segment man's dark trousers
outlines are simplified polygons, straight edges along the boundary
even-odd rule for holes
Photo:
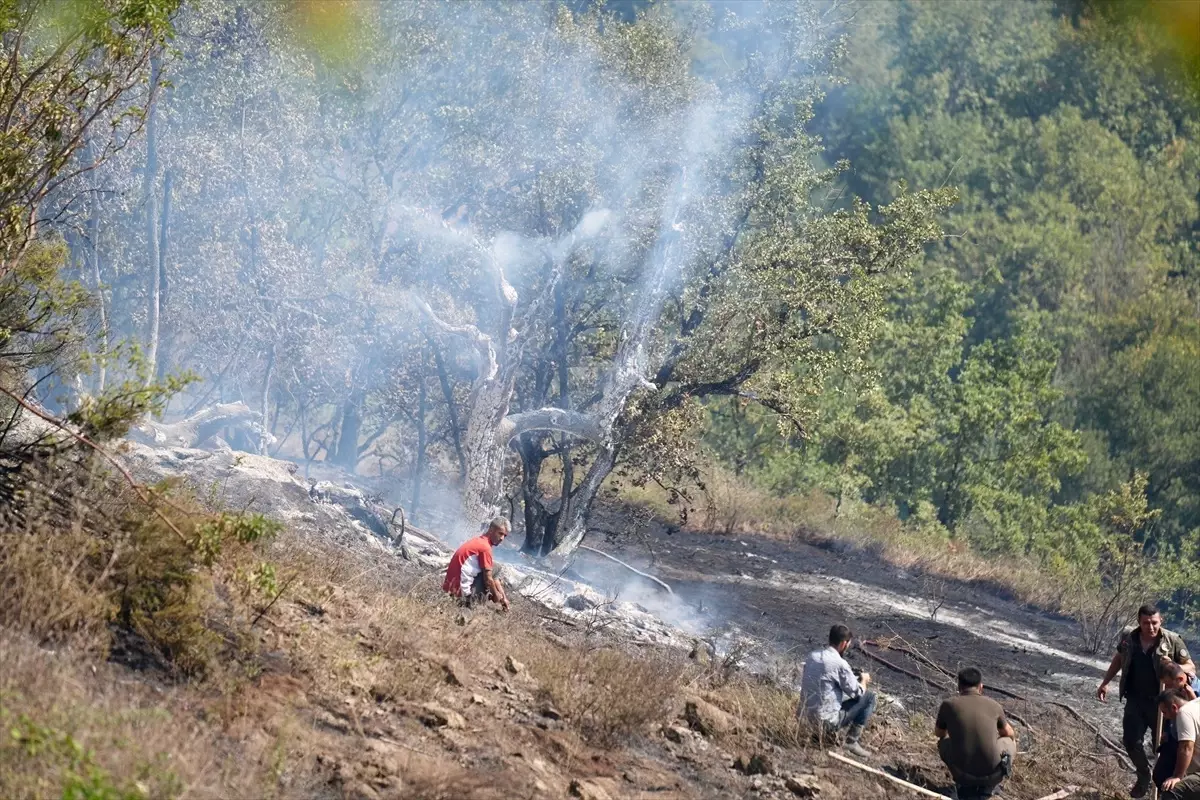
[[[1154,732],[1156,725],[1158,710],[1155,698],[1145,698],[1128,696],[1125,700],[1122,724],[1123,744],[1135,768],[1139,780],[1151,778],[1151,769],[1144,742],[1147,731]],[[1157,747],[1157,741],[1152,741],[1152,747]]]

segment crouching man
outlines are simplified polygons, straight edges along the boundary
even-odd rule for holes
[[[870,685],[870,675],[864,672],[857,676],[843,656],[851,644],[852,634],[847,626],[838,624],[832,627],[829,634],[829,647],[810,653],[804,666],[801,684],[802,701],[797,711],[802,719],[818,726],[823,736],[835,737],[842,728],[847,728],[844,750],[861,757],[867,757],[871,753],[860,745],[861,736],[875,708],[876,694],[866,688]]]
[[[973,800],[991,797],[999,785],[1011,772],[1016,750],[1015,734],[999,703],[983,695],[983,684],[981,670],[969,666],[958,673],[958,695],[943,702],[939,710],[935,725],[939,754],[951,773],[960,800]]]
[[[1158,695],[1158,707],[1165,719],[1173,721],[1177,748],[1173,772],[1162,784],[1163,800],[1200,800],[1200,761],[1197,757],[1196,741],[1200,733],[1200,699],[1189,698],[1191,693],[1183,688],[1172,688],[1164,691]]]
[[[496,517],[490,523],[485,533],[465,542],[455,551],[448,566],[442,589],[470,605],[490,600],[499,604],[505,612],[510,608],[501,582],[494,577],[493,547],[501,544],[509,532],[509,521],[503,517]]]
[[[1177,761],[1178,743],[1174,721],[1166,717],[1158,750],[1158,757],[1153,766],[1152,783],[1161,790],[1165,781],[1173,775]],[[1195,679],[1187,674],[1180,666],[1166,659],[1161,666],[1161,673],[1164,689],[1176,689],[1189,701],[1196,698]]]

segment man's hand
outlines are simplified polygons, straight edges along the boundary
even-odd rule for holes
[[[1108,681],[1103,681],[1099,686],[1097,690],[1096,694],[1098,698],[1101,702],[1106,702],[1107,695],[1108,689]]]
[[[1165,780],[1162,785],[1162,791],[1169,792],[1180,782],[1180,778],[1171,777]]]
[[[866,672],[862,672],[859,679],[861,685],[865,690],[868,686],[870,684],[871,678],[870,674]]]

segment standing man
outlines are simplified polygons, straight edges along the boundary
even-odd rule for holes
[[[983,695],[982,673],[978,668],[968,667],[958,673],[958,695],[942,702],[935,724],[939,754],[953,776],[959,800],[973,800],[990,797],[1002,781],[1010,775],[1017,748],[1015,733],[999,703]]]
[[[1097,691],[1098,698],[1105,703],[1109,684],[1120,671],[1119,698],[1126,701],[1122,719],[1123,743],[1137,773],[1137,779],[1130,791],[1132,798],[1145,797],[1151,782],[1151,769],[1144,745],[1145,733],[1155,729],[1158,710],[1157,698],[1162,677],[1162,661],[1167,660],[1180,665],[1189,676],[1195,676],[1195,667],[1185,644],[1179,636],[1163,628],[1161,616],[1155,605],[1147,604],[1138,609],[1138,626],[1122,635],[1117,651]]]
[[[1175,764],[1172,774],[1163,782],[1164,800],[1200,800],[1200,764],[1197,759],[1196,743],[1200,733],[1200,700],[1188,698],[1188,693],[1176,688],[1164,691],[1158,697],[1159,708],[1165,719],[1174,721],[1178,742]]]
[[[454,553],[448,566],[442,589],[470,605],[488,600],[498,603],[504,611],[508,611],[509,604],[501,584],[493,575],[494,561],[492,548],[501,544],[509,532],[509,521],[503,517],[497,517],[492,520],[484,533],[462,544]]]
[[[835,737],[842,728],[848,728],[844,750],[861,757],[870,757],[870,752],[861,746],[860,741],[863,731],[875,708],[876,694],[866,689],[870,683],[870,675],[864,672],[858,677],[843,656],[851,644],[852,634],[848,626],[837,624],[830,629],[828,647],[810,653],[804,666],[801,684],[802,700],[797,712],[802,719],[819,726],[822,734]]]

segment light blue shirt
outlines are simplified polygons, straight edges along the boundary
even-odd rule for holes
[[[835,726],[841,724],[842,702],[859,698],[865,692],[848,663],[832,645],[809,654],[804,667],[801,683],[801,704],[799,709],[802,715],[812,720],[818,719]]]

